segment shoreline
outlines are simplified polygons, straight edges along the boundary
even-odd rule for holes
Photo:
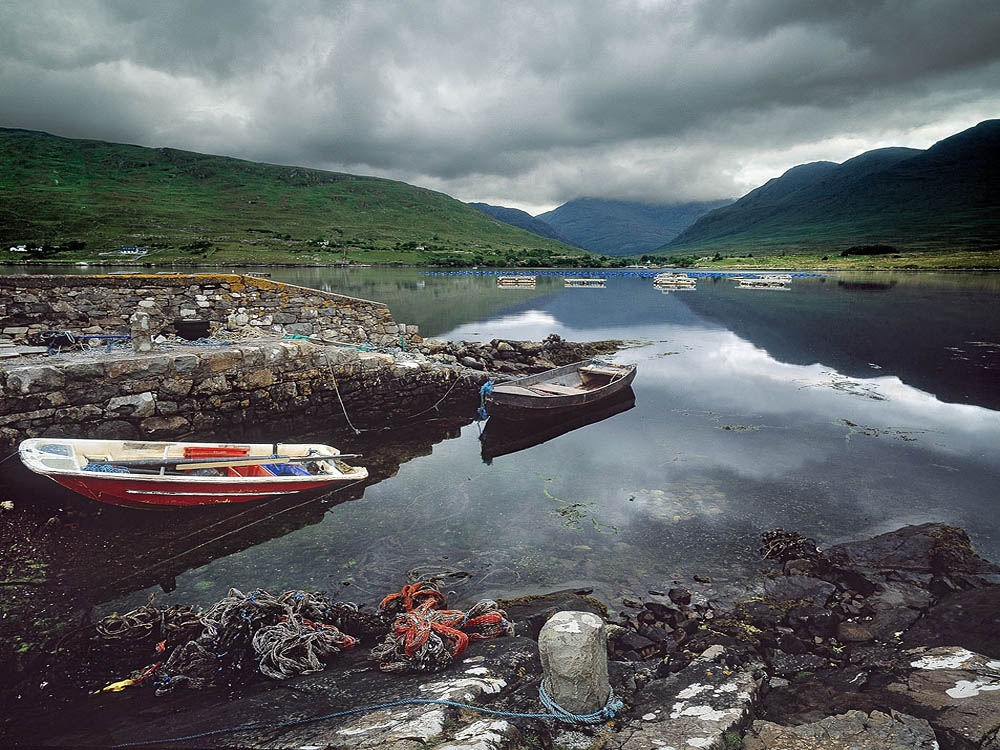
[[[27,675],[20,693],[8,696],[5,727],[15,744],[67,747],[159,743],[211,729],[211,746],[265,748],[313,746],[339,748],[409,748],[414,739],[451,748],[505,750],[542,746],[629,750],[676,746],[785,750],[796,747],[989,748],[1000,726],[1000,706],[994,699],[1000,673],[1000,634],[990,625],[1000,620],[1000,567],[974,553],[965,530],[930,522],[819,550],[810,538],[777,529],[762,535],[762,559],[769,562],[743,598],[729,606],[703,600],[682,587],[651,593],[640,602],[624,601],[617,615],[583,589],[497,602],[515,626],[515,634],[471,643],[463,658],[434,671],[380,672],[369,653],[387,627],[370,612],[359,622],[339,624],[361,640],[357,647],[326,658],[323,670],[275,681],[257,674],[154,694],[151,681],[120,693],[86,694],[152,660],[157,631],[125,640],[79,635],[53,669],[88,685],[45,698],[49,674]],[[610,685],[625,704],[612,721],[588,727],[516,716],[538,712],[538,630],[556,611],[589,611],[601,617],[608,633]],[[485,725],[499,720],[480,717],[476,707],[505,714],[488,744],[481,744]],[[66,660],[89,652],[80,667],[101,673],[79,674]],[[432,705],[438,697],[474,707],[470,710]],[[404,704],[389,711],[363,709],[393,701]]]

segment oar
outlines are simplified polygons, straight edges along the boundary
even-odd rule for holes
[[[182,471],[192,470],[202,468],[217,468],[304,462],[332,459],[359,458],[362,454],[341,454],[331,455],[316,454],[308,456],[273,456],[218,458],[163,460],[159,459],[136,459],[92,461],[92,463],[104,464],[135,468],[152,468],[169,467]]]

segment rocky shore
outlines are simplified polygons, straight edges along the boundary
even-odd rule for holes
[[[579,590],[498,603],[515,624],[516,635],[473,642],[460,659],[440,671],[385,674],[370,659],[371,638],[331,659],[323,671],[276,682],[259,676],[229,688],[179,689],[161,697],[144,688],[80,699],[39,713],[15,700],[7,707],[5,728],[13,745],[92,746],[168,741],[178,747],[461,748],[574,748],[640,750],[669,747],[774,750],[805,748],[1000,748],[1000,567],[975,555],[965,531],[939,524],[924,524],[822,550],[798,533],[775,530],[763,536],[761,554],[770,570],[733,604],[723,605],[682,586],[651,592],[640,601],[625,600],[617,612]],[[541,676],[536,637],[544,621],[556,611],[581,610],[597,613],[607,622],[611,685],[625,705],[612,721],[586,727],[517,715],[539,713],[538,684]],[[149,643],[131,643],[137,655],[156,646],[151,633]],[[485,714],[456,704],[473,704],[491,711]]]

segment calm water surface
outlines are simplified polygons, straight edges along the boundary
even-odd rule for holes
[[[634,407],[521,451],[483,461],[479,422],[359,436],[327,435],[330,443],[363,446],[371,463],[391,465],[358,498],[325,507],[284,529],[270,518],[264,538],[231,536],[229,545],[171,576],[169,594],[147,581],[136,591],[115,590],[101,607],[122,610],[143,602],[155,590],[159,603],[214,603],[229,587],[339,591],[343,599],[372,603],[406,582],[407,571],[454,573],[445,584],[455,601],[586,586],[610,603],[692,581],[695,574],[713,579],[700,587],[712,596],[739,584],[758,564],[759,533],[777,527],[801,531],[825,545],[931,520],[964,526],[980,554],[1000,561],[1000,279],[995,275],[843,275],[795,279],[785,291],[736,289],[733,280],[702,278],[694,291],[659,292],[648,279],[611,276],[605,289],[564,289],[560,278],[540,277],[536,289],[497,289],[492,276],[437,276],[414,270],[274,269],[273,279],[386,302],[398,321],[420,325],[423,336],[465,340],[540,339],[553,332],[570,340],[621,339],[629,343],[616,359],[638,363]],[[397,467],[383,455],[409,442],[427,444]],[[203,537],[163,541],[160,556],[180,556]],[[141,526],[151,521],[117,512],[95,523]]]

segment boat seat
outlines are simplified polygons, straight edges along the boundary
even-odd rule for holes
[[[552,383],[541,383],[531,385],[530,389],[535,391],[557,395],[568,395],[582,393],[582,389],[574,387],[561,385]]]
[[[585,366],[580,368],[580,372],[598,375],[605,375],[611,377],[620,376],[624,373],[622,370],[615,368],[611,368],[596,366]]]
[[[530,396],[539,395],[533,391],[524,387],[508,384],[503,384],[495,387],[496,392],[515,395],[521,395]]]

